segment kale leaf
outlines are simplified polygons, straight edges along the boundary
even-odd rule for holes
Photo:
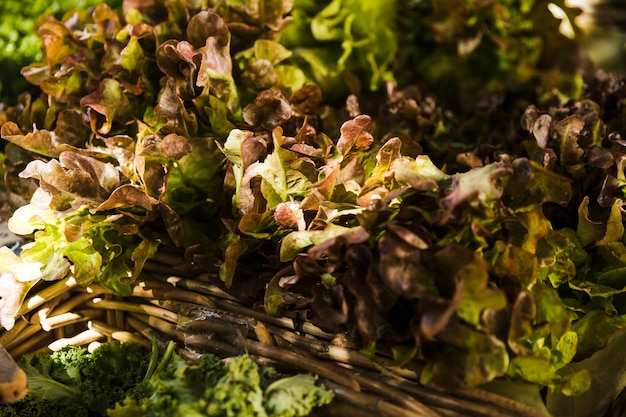
[[[113,341],[102,344],[91,353],[82,348],[69,346],[52,353],[36,353],[24,355],[18,363],[28,375],[29,392],[25,398],[14,404],[0,406],[0,414],[10,416],[14,415],[25,416],[64,416],[69,415],[85,417],[98,416],[106,416],[107,409],[112,408],[116,402],[123,400],[143,378],[148,368],[149,356],[142,345],[134,343],[124,343]]]
[[[103,343],[90,353],[83,348],[70,346],[54,353],[37,353],[25,355],[19,363],[28,376],[29,392],[25,398],[13,404],[0,406],[0,416],[51,417],[71,415],[81,417],[132,417],[161,415],[176,416],[227,416],[298,417],[308,415],[313,408],[331,402],[334,393],[318,383],[315,377],[307,374],[284,375],[269,367],[257,365],[250,357],[244,355],[224,360],[207,353],[196,361],[187,360],[175,353],[176,343],[169,341],[160,355],[157,340],[153,340],[151,353],[138,343],[113,341]]]

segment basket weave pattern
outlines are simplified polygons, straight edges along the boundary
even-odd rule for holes
[[[68,345],[83,346],[108,340],[132,341],[149,346],[152,337],[160,341],[176,340],[181,348],[181,354],[191,358],[200,353],[209,352],[224,357],[247,353],[259,362],[287,371],[314,373],[335,392],[336,400],[324,409],[322,415],[422,416],[533,417],[542,414],[522,404],[479,389],[446,392],[419,384],[420,363],[397,366],[390,355],[380,352],[371,358],[364,355],[342,334],[330,334],[309,322],[296,317],[274,317],[257,308],[247,305],[211,282],[206,275],[184,276],[175,268],[180,260],[175,256],[158,256],[147,264],[139,280],[135,281],[131,297],[119,297],[100,285],[83,287],[72,277],[39,286],[25,302],[13,330],[0,332],[0,343],[16,358],[27,353],[49,350],[56,351]]]

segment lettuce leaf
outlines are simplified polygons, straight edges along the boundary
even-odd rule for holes
[[[393,81],[394,77],[390,68],[398,46],[394,25],[396,13],[395,2],[333,0],[318,3],[312,8],[307,8],[305,1],[294,1],[294,23],[287,26],[281,35],[280,42],[294,53],[292,60],[303,63],[299,68],[307,68],[306,73],[308,77],[322,87],[323,91],[331,95],[336,87],[342,88],[342,72],[350,72],[362,82],[365,88],[376,91],[384,81]]]

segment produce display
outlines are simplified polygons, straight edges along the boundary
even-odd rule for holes
[[[624,202],[626,147],[624,113],[626,90],[622,77],[595,69],[583,48],[574,10],[562,0],[400,1],[127,0],[121,7],[104,3],[36,21],[43,54],[20,71],[33,88],[1,112],[6,205],[10,230],[32,240],[17,254],[9,247],[0,248],[0,324],[8,331],[14,326],[25,298],[47,283],[71,276],[83,285],[97,284],[120,296],[127,296],[148,261],[160,252],[179,252],[184,258],[177,270],[207,275],[214,284],[277,317],[299,317],[330,333],[343,334],[366,354],[389,350],[398,365],[421,364],[420,382],[449,390],[483,386],[552,415],[570,415],[575,403],[579,415],[602,415],[623,388],[623,370],[604,357],[618,358],[626,324]],[[556,6],[572,26],[573,33],[562,34],[552,10]],[[127,409],[141,409],[141,403],[126,402]]]

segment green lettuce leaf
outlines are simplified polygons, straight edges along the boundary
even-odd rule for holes
[[[333,94],[333,89],[337,85],[341,85],[340,77],[342,72],[348,71],[356,75],[366,87],[372,90],[378,89],[383,81],[392,81],[394,78],[390,68],[398,46],[394,29],[394,24],[396,9],[393,2],[358,1],[333,0],[317,4],[312,8],[306,8],[306,2],[294,2],[294,23],[286,27],[281,35],[280,42],[294,52],[293,60],[303,62],[308,66],[307,75],[319,85],[329,94]]]

